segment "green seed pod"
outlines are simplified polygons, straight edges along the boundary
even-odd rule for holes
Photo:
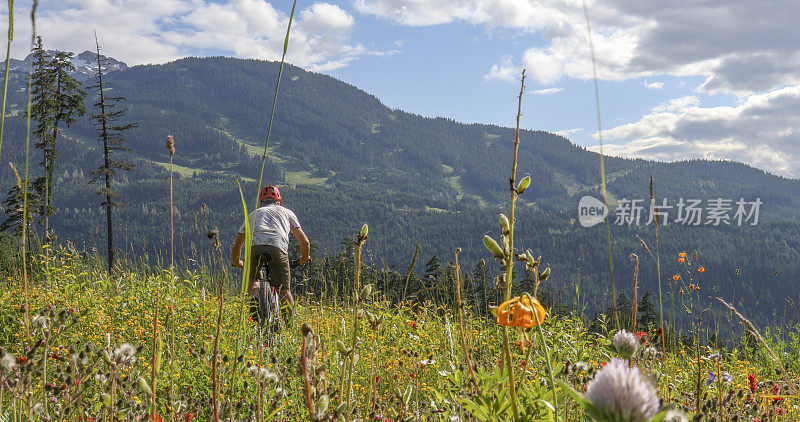
[[[535,259],[534,259],[531,251],[530,250],[526,250],[526,257],[528,264],[528,265],[533,266],[535,262]]]
[[[337,349],[341,354],[346,355],[348,354],[348,352],[344,344],[341,340],[337,340],[336,345]]]
[[[499,218],[500,220],[500,225],[503,232],[503,234],[508,233],[510,230],[510,223],[508,219],[504,214],[500,214]]]
[[[523,194],[525,190],[530,186],[531,180],[530,176],[525,176],[520,182],[516,190],[517,195],[518,194]]]
[[[318,417],[320,417],[327,411],[329,404],[329,399],[328,395],[322,395],[318,400],[316,404],[315,413],[316,413]]]
[[[347,403],[343,402],[339,404],[336,409],[336,413],[339,415],[343,415],[346,410]]]
[[[139,377],[138,380],[138,385],[140,389],[141,389],[148,395],[152,394],[152,392],[151,388],[143,377]]]
[[[365,223],[362,227],[360,231],[360,237],[363,239],[367,238],[368,234],[368,225]]]
[[[367,284],[367,285],[363,287],[359,296],[363,299],[365,299],[371,295],[373,288],[372,284]]]
[[[550,273],[550,267],[547,267],[546,269],[539,274],[539,281],[544,281],[549,277]]]
[[[102,357],[105,363],[109,364],[111,363],[111,359],[110,355],[106,349],[102,350]]]
[[[111,408],[111,398],[109,394],[103,393],[102,392],[101,397],[102,403],[107,407]]]
[[[499,259],[503,257],[503,252],[498,243],[488,235],[484,235],[484,243],[487,249],[492,252],[495,258]]]
[[[502,246],[502,250],[506,253],[504,254],[510,255],[510,241],[509,236],[505,235],[504,234],[501,238]]]

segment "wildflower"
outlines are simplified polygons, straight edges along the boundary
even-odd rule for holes
[[[113,351],[113,355],[115,359],[118,363],[125,363],[132,362],[135,358],[136,352],[136,348],[132,344],[128,343],[124,343]]]
[[[716,376],[713,372],[709,371],[708,370],[708,375],[707,380],[705,384],[707,386],[716,381]]]
[[[758,387],[755,375],[753,373],[749,373],[747,379],[748,377],[748,383],[751,393],[755,393],[757,391]]]
[[[678,260],[679,263],[681,263],[685,262],[685,258],[683,257],[679,257]]]
[[[733,381],[733,377],[730,373],[724,371],[722,372],[722,376],[723,380],[727,383],[731,383]]]
[[[705,272],[705,268],[702,266],[698,268],[698,272],[702,273]]]
[[[497,310],[497,322],[502,325],[526,328],[531,328],[540,324],[545,320],[546,314],[544,307],[534,298],[526,295],[521,297],[515,297],[501,304]]]
[[[635,422],[648,422],[659,410],[659,400],[653,387],[640,373],[638,368],[629,368],[625,360],[614,358],[597,374],[595,379],[587,386],[586,397],[592,405],[597,420],[604,421]]]
[[[620,330],[613,336],[612,345],[622,359],[629,359],[635,355],[639,347],[639,341],[636,335],[625,330]]]
[[[781,387],[778,385],[774,385],[771,391],[772,395],[776,396],[780,395],[781,391]],[[783,400],[783,397],[774,397],[773,399],[773,403],[777,403]]]
[[[680,276],[679,274],[675,274],[672,278],[675,282],[676,281],[680,280]]]
[[[685,258],[687,256],[685,252],[681,252],[678,254],[679,258]]]

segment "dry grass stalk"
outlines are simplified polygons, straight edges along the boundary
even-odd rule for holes
[[[792,380],[788,378],[786,369],[778,356],[769,346],[765,339],[760,334],[753,324],[738,311],[737,309],[720,297],[715,297],[715,298],[738,317],[746,329],[758,342],[762,344],[770,357],[780,369],[781,375],[786,383],[786,386],[792,390],[794,394],[800,394],[800,390],[796,384],[797,380]]]

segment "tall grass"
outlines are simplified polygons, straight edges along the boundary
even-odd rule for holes
[[[256,187],[256,199],[254,209],[258,208],[260,191],[263,178],[265,164],[268,151],[268,147],[276,108],[277,100],[285,59],[288,49],[289,37],[297,0],[294,0],[288,23],[283,47],[283,51],[278,73],[272,105],[262,157],[262,160],[260,173]],[[246,254],[246,258],[249,260],[250,256]]]
[[[599,92],[597,73],[597,68],[590,20],[586,0],[583,0],[583,6],[585,18],[587,26],[589,47],[590,48],[593,74],[596,110],[600,151],[600,171],[602,192],[604,204],[607,210],[609,210],[605,171],[601,118]],[[612,292],[612,301],[614,317],[617,330],[621,328],[618,312],[617,299],[615,284],[611,243],[610,224],[610,212],[606,212],[605,221],[607,248],[609,260],[609,268]]]
[[[8,24],[7,47],[7,53],[6,55],[3,82],[2,110],[0,110],[0,158],[1,156],[5,122],[7,94],[10,60],[10,53],[11,43],[13,39],[13,6],[14,0],[8,0]]]

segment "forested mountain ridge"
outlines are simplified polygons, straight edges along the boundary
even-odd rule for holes
[[[466,268],[488,255],[480,244],[483,233],[497,234],[497,215],[506,200],[514,129],[482,124],[463,124],[446,118],[428,118],[384,106],[378,98],[336,79],[288,65],[284,70],[268,157],[265,182],[283,185],[285,198],[321,251],[333,255],[341,250],[340,241],[367,220],[371,224],[369,248],[375,264],[395,265],[402,273],[419,239],[423,263],[436,253],[446,261],[456,247],[463,247],[462,266]],[[180,177],[176,182],[176,224],[181,256],[188,258],[211,251],[205,230],[220,227],[224,242],[229,242],[242,217],[234,176],[243,177],[249,204],[254,196],[278,63],[216,57],[183,59],[161,65],[134,66],[107,74],[112,95],[126,97],[126,119],[140,123],[129,135],[137,169],[123,176],[119,188],[128,206],[118,213],[120,248],[136,255],[163,255],[168,233],[167,177],[163,166],[170,160],[163,142],[167,134],[175,135],[177,152],[174,158]],[[657,198],[762,199],[761,224],[753,227],[669,226],[662,229],[661,249],[665,254],[664,279],[677,271],[672,258],[677,251],[697,249],[718,290],[759,308],[764,319],[786,318],[786,297],[797,297],[800,280],[800,181],[772,175],[743,164],[700,160],[666,163],[606,157],[607,186],[614,199],[649,199],[649,178],[654,175]],[[558,291],[576,281],[588,297],[608,295],[608,260],[602,226],[586,229],[576,223],[578,199],[585,194],[598,195],[599,156],[555,134],[526,130],[521,133],[519,173],[532,175],[533,184],[522,198],[517,239],[523,248],[531,248],[553,268],[552,284]],[[92,248],[101,236],[94,233],[104,222],[96,187],[87,185],[86,171],[97,167],[96,130],[86,116],[62,132],[59,180],[56,185],[56,233]],[[653,226],[626,227],[613,225],[615,270],[623,293],[628,291],[632,270],[629,253],[642,256],[642,288],[653,291],[657,277],[636,237],[637,233],[654,247]],[[10,113],[1,161],[23,166],[25,75],[14,69],[9,91]],[[1,167],[2,189],[5,193],[13,180],[8,166]],[[593,299],[590,310],[607,301]],[[89,93],[87,110],[97,94]]]

